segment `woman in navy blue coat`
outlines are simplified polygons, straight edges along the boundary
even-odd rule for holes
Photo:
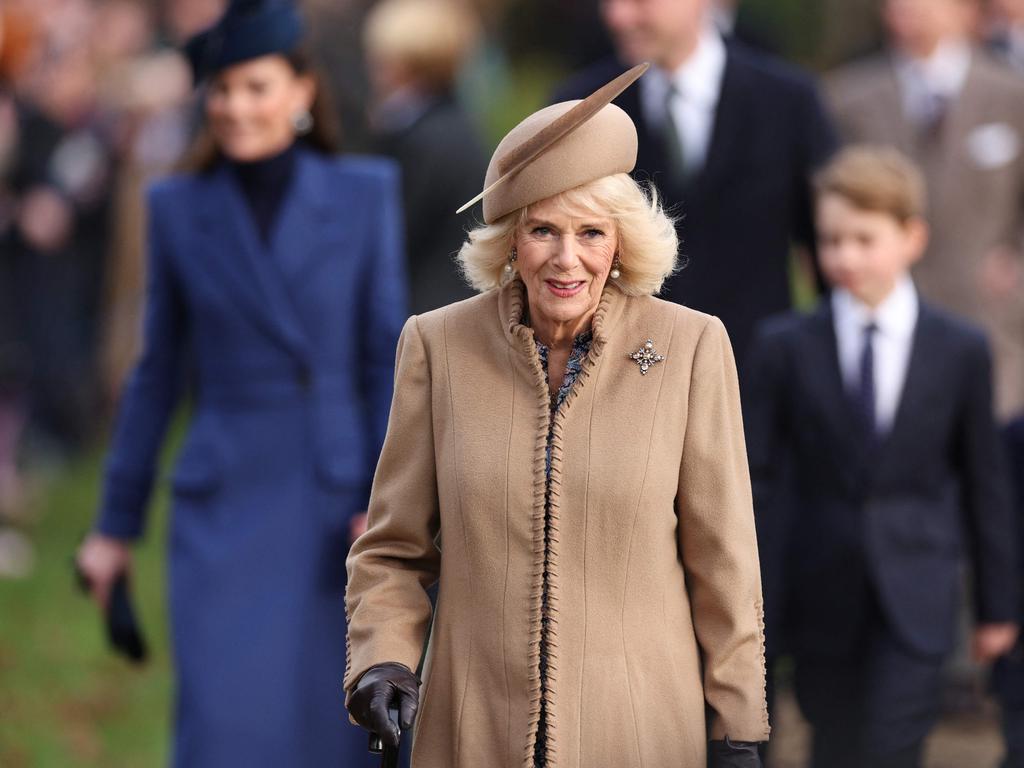
[[[149,261],[145,348],[120,407],[97,526],[79,552],[79,562],[103,605],[115,576],[130,566],[130,543],[142,534],[155,463],[169,417],[184,390],[191,394],[192,412],[188,434],[171,479],[173,502],[169,548],[169,594],[177,688],[174,765],[192,768],[231,766],[359,766],[367,762],[365,734],[348,723],[343,711],[345,557],[366,501],[391,399],[394,349],[406,312],[397,174],[385,160],[329,157],[313,78],[297,52],[302,23],[291,5],[235,1],[221,21],[188,49],[199,78],[207,81],[205,129],[212,141],[199,170],[156,183],[149,195]]]

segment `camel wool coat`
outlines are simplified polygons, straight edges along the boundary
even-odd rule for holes
[[[718,319],[651,297],[628,297],[609,284],[592,319],[593,343],[575,385],[555,417],[551,458],[547,719],[549,768],[705,767],[708,738],[760,741],[768,739],[760,577],[735,366],[726,332]],[[345,687],[349,694],[368,667],[391,660],[417,669],[432,616],[426,588],[439,579],[439,595],[424,664],[412,760],[414,768],[530,767],[540,704],[539,659],[549,393],[531,329],[522,324],[526,290],[518,278],[501,289],[407,320],[399,345],[390,425],[370,496],[368,531],[353,545],[348,561],[349,643]],[[629,355],[650,339],[664,358],[645,374]]]

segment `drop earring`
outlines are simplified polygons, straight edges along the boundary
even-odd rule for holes
[[[617,255],[613,258],[612,268],[609,274],[609,277],[614,280],[619,278],[621,275],[621,263]]]
[[[314,120],[310,111],[306,109],[293,115],[291,120],[293,128],[296,134],[301,136],[309,133],[312,129],[314,124]]]
[[[508,260],[504,267],[504,271],[506,275],[512,274],[514,270],[513,264],[517,261],[517,250],[514,246],[510,252]]]

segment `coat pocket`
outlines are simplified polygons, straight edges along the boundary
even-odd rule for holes
[[[220,454],[217,448],[215,437],[210,431],[209,425],[196,425],[190,433],[182,450],[170,479],[171,490],[175,495],[200,497],[211,495],[222,485],[223,468]]]
[[[316,436],[315,457],[315,469],[317,478],[323,485],[335,489],[361,488],[370,482],[370,473],[366,463],[366,449],[361,420],[351,409],[338,407],[321,407],[315,417],[314,432]]]

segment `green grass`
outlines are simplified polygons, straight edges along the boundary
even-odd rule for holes
[[[29,532],[36,548],[36,568],[25,580],[0,580],[0,764],[3,768],[93,766],[104,768],[162,766],[168,761],[172,699],[164,593],[164,535],[167,499],[163,489],[153,501],[149,536],[137,547],[132,586],[136,603],[152,654],[147,666],[136,668],[108,651],[99,615],[93,604],[78,592],[71,577],[70,559],[82,535],[89,529],[97,500],[102,456],[98,453],[75,463],[48,485],[39,500]]]

